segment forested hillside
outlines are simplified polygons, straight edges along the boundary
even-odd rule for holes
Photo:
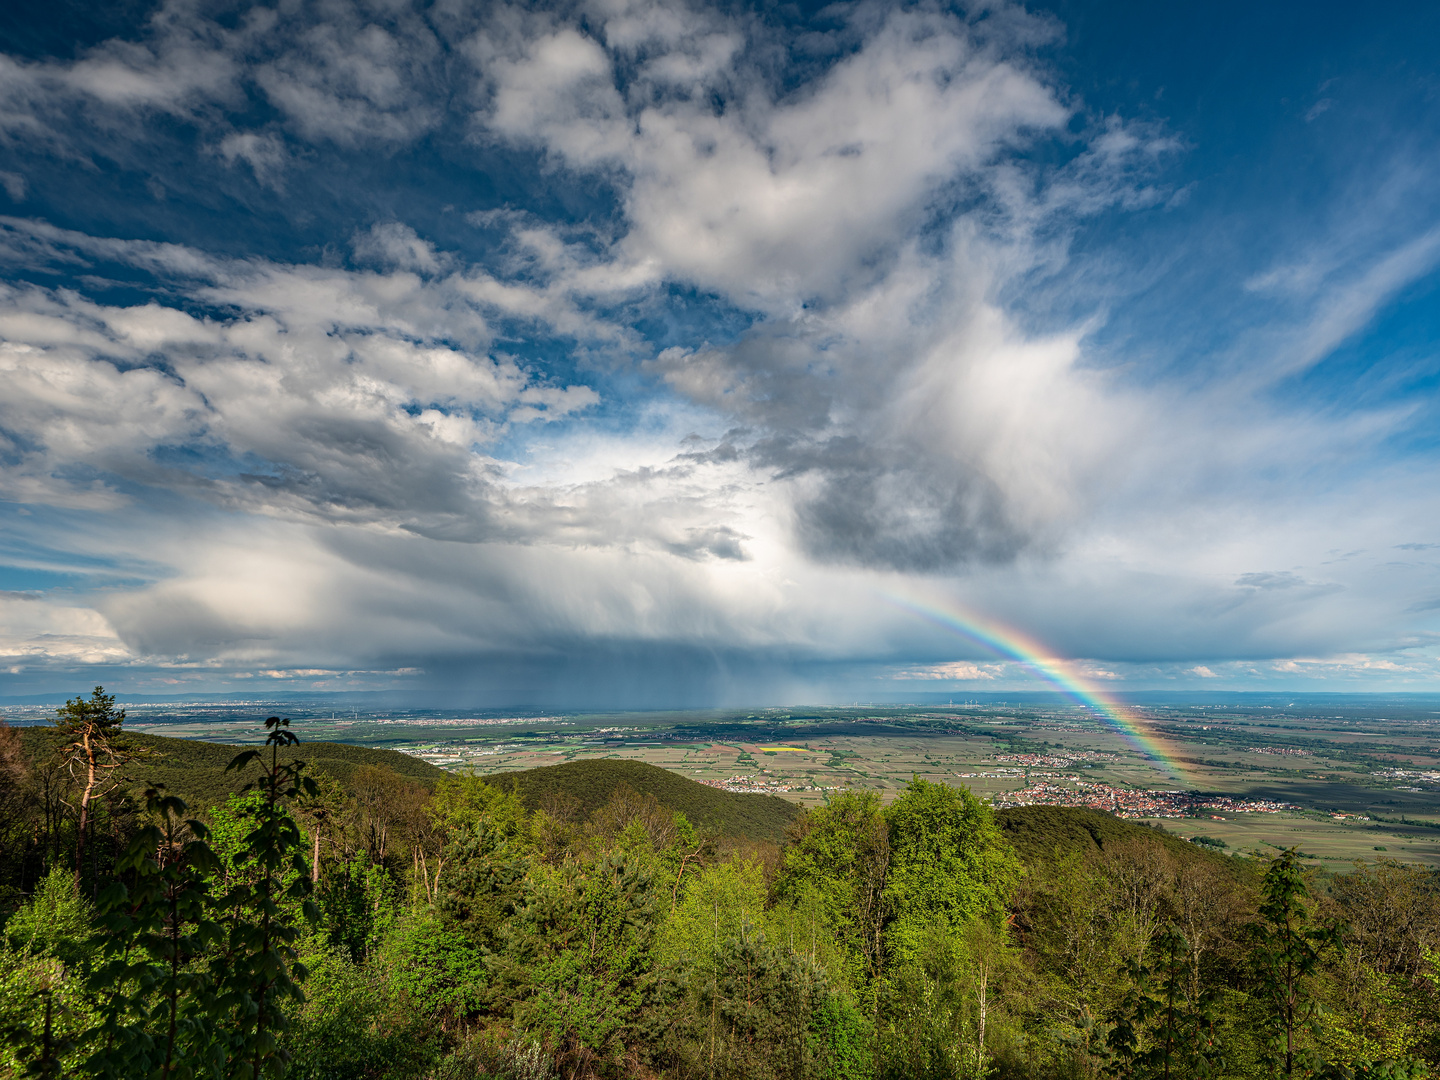
[[[169,792],[198,807],[220,802],[243,787],[246,779],[226,769],[240,748],[232,745],[127,732],[124,737],[133,766],[125,770],[130,783],[163,784]],[[362,747],[330,742],[307,743],[303,753],[297,748],[282,749],[280,759],[286,762],[303,756],[312,775],[325,775],[348,784],[360,768],[380,768],[431,787],[447,774],[444,770],[411,756],[393,750]],[[35,768],[55,760],[59,740],[55,728],[36,726],[17,729],[25,757]]]
[[[486,781],[516,791],[527,810],[542,810],[558,799],[568,801],[573,813],[588,818],[610,801],[618,787],[625,786],[645,796],[653,796],[661,805],[685,815],[695,825],[716,830],[724,836],[779,842],[800,808],[778,796],[730,793],[705,785],[665,769],[634,760],[601,759],[567,763],[549,767],[491,775]]]
[[[112,700],[99,693],[71,703],[46,731],[0,730],[0,1034],[0,1076],[415,1078],[674,1077],[783,1078],[1424,1076],[1440,1054],[1440,891],[1433,873],[1388,863],[1320,881],[1289,855],[1269,863],[1233,858],[1091,811],[1032,808],[995,814],[965,789],[916,781],[887,807],[872,793],[846,792],[807,812],[758,797],[731,796],[635,762],[587,762],[483,780],[448,776],[412,759],[322,744],[297,746],[283,721],[267,721],[268,746],[245,750],[129,736]]]

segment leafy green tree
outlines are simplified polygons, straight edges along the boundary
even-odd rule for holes
[[[260,764],[260,775],[245,788],[259,793],[252,828],[236,861],[249,873],[230,888],[219,903],[225,911],[226,947],[217,960],[219,989],[232,1010],[234,1047],[229,1072],[235,1078],[247,1074],[257,1080],[268,1067],[281,1072],[290,1056],[279,1040],[288,1026],[287,1002],[304,1001],[300,985],[307,973],[294,948],[299,930],[285,908],[286,901],[298,902],[306,918],[313,920],[319,915],[310,899],[311,883],[305,862],[305,840],[284,802],[317,790],[313,780],[303,775],[303,761],[280,762],[279,749],[299,744],[286,719],[271,717],[264,722],[268,733],[264,750],[247,750],[234,758],[226,770],[244,770],[252,761]]]
[[[71,969],[81,966],[90,954],[87,942],[92,930],[94,908],[79,892],[72,873],[57,867],[42,879],[30,900],[16,912],[5,926],[5,933],[12,947],[37,955],[57,957]]]
[[[439,887],[436,906],[447,927],[454,928],[485,949],[500,948],[500,930],[521,899],[532,863],[503,828],[493,828],[486,820],[455,831],[444,852],[445,872]]]
[[[63,1000],[57,1001],[57,988],[52,978],[42,977],[39,986],[29,995],[31,1004],[38,1005],[38,1023],[32,1023],[29,1016],[11,1016],[15,1011],[7,999],[9,977],[0,982],[0,1036],[4,1042],[5,1053],[0,1058],[0,1065],[8,1066],[5,1075],[57,1080],[64,1075],[66,1059],[74,1055],[75,1043],[60,1026],[70,1013]]]
[[[394,1080],[431,1075],[428,1070],[440,1056],[443,1032],[435,1025],[435,1015],[417,1008],[417,1001],[403,997],[391,970],[384,963],[356,962],[344,945],[328,946],[319,934],[304,937],[299,950],[309,972],[305,1001],[295,1011],[285,1042],[292,1056],[286,1075],[293,1080],[350,1080],[373,1077]]]
[[[421,910],[406,913],[392,926],[370,962],[375,965],[402,1004],[447,1031],[458,1028],[484,1008],[489,999],[488,985],[490,981],[483,949],[458,929],[445,926],[433,910]]]
[[[220,942],[221,928],[211,916],[208,878],[218,865],[202,823],[185,817],[186,803],[152,788],[145,793],[150,822],[138,831],[116,865],[116,877],[101,894],[98,943],[104,958],[91,975],[89,987],[99,1000],[100,1022],[88,1034],[88,1041],[98,1045],[85,1065],[91,1076],[118,1079],[136,1077],[185,1080],[212,1071],[225,1061],[225,1041],[220,1029],[223,1018],[210,972],[201,960]]]
[[[585,867],[569,866],[531,877],[502,930],[503,949],[489,960],[496,982],[495,1008],[511,1014],[521,1031],[543,1033],[577,1076],[594,1067],[616,1072],[628,1049],[639,1045],[644,1011],[656,991],[655,944],[659,907],[653,880],[643,868],[616,854]]]
[[[735,859],[702,871],[691,880],[661,929],[658,946],[661,963],[678,977],[697,983],[718,975],[718,951],[722,942],[738,936],[744,929],[759,926],[764,918],[766,894],[762,867],[757,862]],[[808,936],[798,944],[799,951],[807,952]]]
[[[772,944],[752,928],[742,927],[740,932],[720,942],[714,978],[700,981],[696,989],[696,1007],[689,1018],[688,1046],[692,1065],[704,1077],[761,1080],[772,1077],[793,1080],[855,1074],[854,1064],[867,1058],[854,1036],[863,1023],[859,1015],[834,999],[823,971],[792,951]],[[851,1066],[843,1073],[837,1066]]]
[[[527,834],[528,816],[517,792],[510,788],[467,775],[443,778],[437,785],[430,806],[430,812],[449,831],[483,826],[505,839],[514,840]]]
[[[901,963],[917,957],[925,937],[936,927],[954,931],[977,919],[997,924],[1004,918],[1021,875],[1020,862],[998,827],[992,810],[964,787],[957,788],[914,778],[899,798],[885,811],[889,832],[889,871],[883,894],[891,918],[885,936],[891,958]]]
[[[371,861],[368,851],[362,849],[345,862],[334,862],[325,878],[313,891],[327,943],[344,947],[356,963],[362,962],[376,949],[400,911],[397,884],[386,868]]]
[[[0,919],[14,908],[24,894],[37,856],[43,851],[43,831],[38,827],[41,808],[32,768],[27,760],[19,731],[0,719]]]
[[[880,1054],[883,1076],[912,1080],[986,1077],[995,1069],[990,1045],[998,1032],[1003,1035],[1017,1030],[1005,1002],[1009,995],[1029,989],[1018,952],[1009,945],[1004,931],[980,919],[957,929],[937,924],[922,937],[917,957],[903,963],[892,964],[886,979]]]
[[[890,831],[877,793],[846,791],[828,801],[825,806],[805,811],[789,828],[775,889],[777,899],[790,907],[802,907],[820,922],[820,932],[832,934],[849,957],[845,978],[854,985],[879,978],[885,961],[886,884],[890,863]]]
[[[1257,992],[1264,1007],[1268,1049],[1265,1060],[1272,1073],[1288,1076],[1313,1071],[1319,1064],[1306,1036],[1314,1034],[1317,1004],[1312,987],[1326,951],[1340,946],[1341,937],[1337,927],[1316,925],[1307,900],[1309,893],[1296,849],[1290,848],[1271,862],[1262,882],[1261,922],[1255,925],[1251,957]]]

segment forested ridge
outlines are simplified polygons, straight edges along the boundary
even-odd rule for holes
[[[266,746],[241,750],[135,736],[100,688],[65,705],[50,728],[0,731],[0,1076],[419,1078],[673,1077],[677,1078],[1422,1077],[1440,1058],[1440,890],[1435,873],[1388,862],[1324,876],[1289,852],[1269,862],[1228,856],[1099,813],[1038,807],[997,813],[963,789],[916,780],[887,806],[872,792],[844,792],[803,813],[756,797],[731,796],[632,762],[585,762],[487,779],[450,776],[405,756],[300,744],[281,718],[265,721]]]

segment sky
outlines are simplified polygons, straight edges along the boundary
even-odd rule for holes
[[[1109,690],[1440,690],[1440,6],[1402,1],[1366,8],[1330,3],[774,4],[582,0],[558,4],[14,0],[0,15],[0,696],[106,687],[128,693],[381,690],[454,705],[594,708],[808,702],[1039,688],[1026,667],[954,625],[1001,626]]]

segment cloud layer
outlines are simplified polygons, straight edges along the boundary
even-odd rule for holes
[[[232,12],[181,1],[74,58],[0,56],[0,136],[18,164],[0,178],[12,206],[0,223],[0,490],[14,590],[0,603],[0,659],[18,688],[105,670],[139,685],[225,686],[262,676],[306,685],[431,687],[487,699],[647,704],[843,693],[859,685],[1007,685],[1021,675],[976,647],[915,623],[887,596],[920,596],[985,612],[1092,664],[1095,678],[1153,684],[1384,678],[1396,685],[1433,685],[1440,586],[1429,450],[1395,445],[1429,414],[1426,395],[1375,393],[1339,406],[1302,386],[1440,260],[1436,229],[1367,249],[1349,234],[1229,277],[1237,296],[1285,298],[1197,361],[1158,333],[1107,334],[1144,256],[1126,230],[1170,227],[1190,198],[1187,137],[1156,116],[1103,111],[1068,88],[1055,65],[1064,27],[1013,5],[976,11],[860,4],[801,23],[725,8],[602,0],[559,7],[330,4]],[[119,179],[112,197],[79,197],[108,172]]]

